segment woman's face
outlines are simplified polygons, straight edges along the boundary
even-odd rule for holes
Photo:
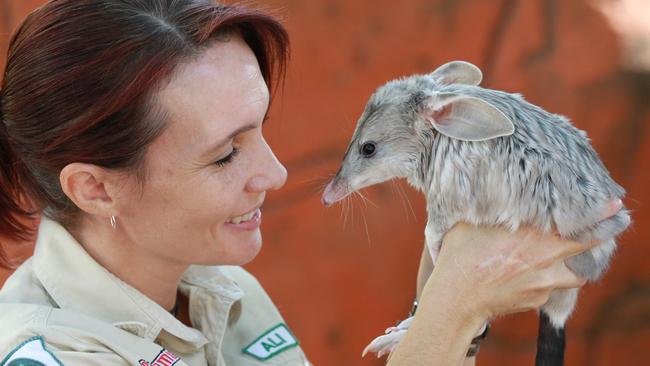
[[[184,264],[243,264],[253,259],[261,249],[260,210],[267,191],[280,188],[286,181],[286,170],[276,158],[263,137],[262,126],[269,104],[269,93],[253,52],[239,36],[233,35],[228,41],[217,41],[198,58],[180,67],[171,80],[157,95],[157,101],[168,114],[168,127],[146,152],[147,177],[142,192],[134,193],[120,210],[119,225],[134,245],[153,255]]]

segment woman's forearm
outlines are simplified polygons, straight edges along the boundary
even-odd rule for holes
[[[430,275],[433,270],[433,265],[431,257],[425,244],[422,253],[418,272],[417,285],[417,300],[419,301],[420,298],[425,285]],[[466,357],[463,362],[461,366],[475,366],[476,362],[476,357]]]
[[[391,356],[388,363],[389,366],[398,366],[463,365],[466,360],[466,355],[471,341],[483,325],[486,319],[472,313],[468,307],[463,306],[468,300],[457,297],[455,289],[450,289],[448,284],[441,278],[436,278],[434,272],[433,277],[429,280],[423,292],[415,319],[405,336]]]
[[[434,267],[431,256],[425,244],[422,253],[418,270],[418,274],[416,288],[416,297],[418,301],[421,296],[422,291]]]

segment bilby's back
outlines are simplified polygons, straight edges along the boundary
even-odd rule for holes
[[[522,224],[532,225],[546,231],[555,227],[561,236],[583,241],[595,239],[605,242],[612,239],[629,225],[629,213],[623,210],[607,221],[598,224],[598,213],[603,211],[610,200],[623,197],[625,191],[614,182],[598,156],[589,143],[586,133],[576,128],[564,117],[550,113],[523,100],[521,96],[473,86],[450,86],[444,91],[461,94],[484,100],[500,110],[514,124],[514,132],[510,135],[483,141],[464,141],[437,134],[432,134],[430,156],[424,156],[419,174],[410,182],[424,192],[427,198],[431,225],[435,225],[445,230],[459,220],[482,224],[504,225],[514,230]],[[603,271],[613,250],[613,244],[604,243],[596,250],[597,256],[585,266],[577,260],[572,268],[591,280],[596,279]]]

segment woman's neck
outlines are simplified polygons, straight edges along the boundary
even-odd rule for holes
[[[102,225],[98,223],[87,221],[72,233],[93,259],[110,272],[167,310],[172,309],[176,303],[177,293],[177,287],[182,275],[189,266],[172,260],[135,243],[119,228],[113,229],[108,225]]]

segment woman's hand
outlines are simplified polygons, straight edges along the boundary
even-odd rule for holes
[[[446,235],[434,272],[434,277],[455,289],[461,307],[485,320],[500,315],[539,308],[547,301],[551,291],[557,288],[581,287],[585,282],[566,267],[564,260],[588,249],[595,244],[583,244],[560,238],[553,235],[542,235],[537,231],[527,228],[511,233],[503,229],[473,226],[468,224],[459,224]]]
[[[460,223],[446,234],[432,273],[424,287],[415,318],[404,338],[390,358],[389,365],[459,365],[464,363],[468,345],[487,320],[496,316],[539,308],[547,301],[552,289],[581,287],[585,282],[566,267],[564,260],[593,247],[599,243],[580,243],[560,238],[553,234],[544,235],[532,228],[522,228],[513,233],[504,229]],[[621,201],[613,201],[601,217],[605,219],[617,213],[622,206]]]
[[[463,300],[459,305],[487,320],[496,316],[539,308],[546,303],[552,290],[579,287],[587,282],[573,273],[565,264],[565,260],[595,246],[600,243],[580,243],[549,234],[545,235],[531,228],[522,228],[513,233],[504,229],[488,227],[479,227],[463,223],[457,225],[445,236],[440,254],[436,262],[434,272],[437,279],[456,289],[456,294]],[[621,201],[612,201],[601,217],[605,219],[617,213],[622,207]]]

